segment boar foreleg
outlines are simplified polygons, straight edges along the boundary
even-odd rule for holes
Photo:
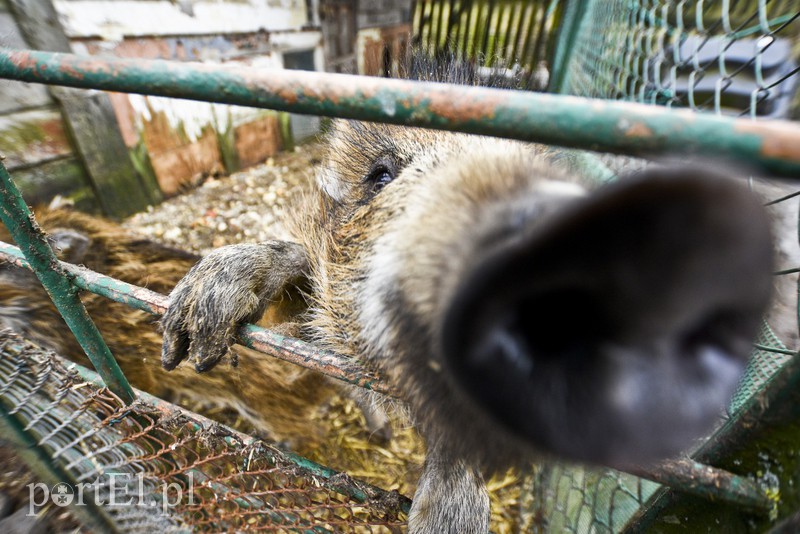
[[[289,284],[302,282],[308,271],[308,261],[304,249],[298,244],[281,241],[269,241],[261,243],[228,246],[215,250],[195,265],[170,293],[170,306],[162,320],[164,332],[162,351],[162,365],[170,371],[187,357],[194,362],[195,368],[199,373],[213,368],[226,354],[233,343],[237,327],[243,323],[259,321],[271,301],[277,298]]]

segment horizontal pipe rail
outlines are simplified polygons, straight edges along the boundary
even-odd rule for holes
[[[397,396],[393,390],[377,376],[369,372],[351,358],[318,348],[300,340],[286,337],[254,325],[245,325],[238,330],[237,342],[263,353],[322,373],[333,378],[390,396]],[[63,262],[57,262],[59,268],[70,277],[73,284],[81,289],[94,293],[143,311],[161,316],[168,308],[169,300],[166,296],[101,274],[82,267]],[[0,241],[0,259],[20,267],[32,269],[22,252],[16,247]]]
[[[238,330],[238,341],[244,345],[264,353],[324,374],[340,380],[385,394],[398,396],[382,379],[368,372],[352,359],[329,351],[318,349],[303,341],[283,336],[254,325],[245,325]],[[769,504],[762,492],[748,480],[725,471],[686,460],[671,462],[649,469],[638,469],[632,474],[705,498],[719,499],[755,510],[764,511]],[[144,311],[158,315],[163,314],[169,306],[168,297],[65,262],[59,262],[62,270],[67,273],[77,287]],[[19,267],[30,269],[30,265],[17,247],[0,242],[0,260],[8,262]],[[298,457],[291,460],[300,462],[305,459]]]
[[[679,153],[739,160],[758,165],[772,175],[800,178],[800,126],[787,121],[758,121],[732,118],[649,105],[528,92],[302,71],[136,59],[111,59],[35,51],[0,49],[0,77],[22,81],[172,97],[328,116],[482,134],[582,149],[645,156]]]

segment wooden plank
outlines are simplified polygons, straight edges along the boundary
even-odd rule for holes
[[[40,50],[59,52],[70,52],[71,48],[69,40],[62,30],[57,14],[50,0],[8,0],[10,9],[25,41],[30,47]]]
[[[15,183],[19,188],[26,202],[33,206],[45,204],[57,195],[72,199],[78,207],[87,211],[98,211],[99,207],[96,198],[87,178],[84,168],[80,161],[71,155],[67,157],[42,163],[38,165],[10,172]]]
[[[134,169],[128,151],[117,126],[114,111],[107,95],[99,92],[89,93],[72,89],[67,90],[61,89],[59,97],[60,102],[68,119],[70,133],[76,142],[78,152],[82,159],[104,212],[113,217],[125,217],[143,209],[155,202],[143,180]]]
[[[152,185],[136,172],[119,129],[108,95],[104,93],[57,87],[52,87],[49,92],[60,104],[77,152],[84,164],[90,181],[104,212],[113,217],[123,217],[142,210],[160,198],[160,192],[153,190]],[[60,24],[58,15],[51,0],[9,0],[9,6],[25,40],[30,47],[40,50],[71,52],[70,42]]]
[[[213,130],[209,129],[196,140],[176,148],[159,153],[150,152],[150,159],[161,189],[168,196],[177,194],[184,188],[197,184],[202,176],[222,172],[224,168],[222,161],[217,137]]]
[[[26,83],[7,80],[1,80],[0,85],[0,114],[11,112],[17,110],[52,104],[52,101],[44,85]],[[11,14],[5,9],[0,9],[0,33],[3,45],[12,48],[27,48],[28,44],[24,40]]]
[[[235,146],[240,166],[244,168],[260,163],[277,153],[281,147],[280,129],[277,114],[272,113],[256,120],[237,126],[234,130]]]

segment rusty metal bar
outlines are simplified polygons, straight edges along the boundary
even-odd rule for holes
[[[366,370],[357,362],[350,358],[329,351],[318,349],[303,341],[283,336],[254,325],[245,325],[239,329],[237,342],[263,353],[319,372],[342,381],[391,396],[397,396],[395,392],[378,376]],[[167,297],[158,293],[114,279],[91,270],[54,259],[56,267],[70,277],[75,286],[143,311],[161,316],[168,308],[169,302]],[[30,264],[18,248],[0,241],[0,259],[21,267],[32,270]]]
[[[289,70],[255,69],[247,67],[132,59],[103,59],[66,54],[0,49],[0,77],[30,82],[138,93],[274,109],[293,112],[398,124],[489,135],[584,149],[644,156],[679,153],[736,159],[759,164],[770,174],[793,177],[800,177],[800,125],[786,121],[752,121],[626,102],[614,102],[559,95]]]
[[[23,256],[44,287],[54,304],[92,363],[111,391],[129,404],[135,398],[131,387],[79,298],[76,288],[71,284],[69,274],[64,271],[47,242],[44,233],[35,223],[33,217],[18,190],[11,179],[4,165],[0,161],[0,218],[6,226],[14,240],[20,244]]]
[[[753,481],[721,469],[715,468],[687,459],[667,461],[651,469],[629,470],[630,473],[641,477],[670,487],[677,491],[711,500],[723,500],[728,504],[743,507],[763,514],[769,512],[774,504],[762,489]]]

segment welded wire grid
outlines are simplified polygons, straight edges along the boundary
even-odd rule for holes
[[[534,476],[527,480],[522,493],[530,495],[541,511],[547,510],[546,514],[524,515],[520,531],[525,532],[593,533],[600,534],[619,532],[639,510],[641,506],[660,486],[656,483],[627,474],[608,470],[590,469],[547,462],[536,467]]]
[[[257,440],[244,441],[242,437],[220,425],[211,425],[176,407],[162,402],[157,407],[143,400],[126,407],[119,398],[89,382],[63,365],[62,359],[6,331],[0,333],[0,411],[31,437],[45,455],[52,471],[68,477],[66,494],[77,498],[79,484],[84,484],[84,505],[91,506],[98,496],[104,505],[89,511],[96,518],[122,532],[206,531],[211,532],[250,530],[332,532],[343,531],[374,532],[397,532],[405,522],[398,494],[390,492],[369,493],[365,503],[331,489],[330,484],[356,484],[343,474],[325,487],[320,477],[288,460],[283,452]],[[34,495],[36,505],[46,500],[45,494]],[[109,504],[113,492],[117,505]]]
[[[668,105],[731,115],[790,118],[792,107],[796,118],[798,102],[795,90],[800,79],[800,6],[795,0],[703,1],[675,1],[587,2],[588,8],[576,26],[564,84],[558,91],[576,95]]]

